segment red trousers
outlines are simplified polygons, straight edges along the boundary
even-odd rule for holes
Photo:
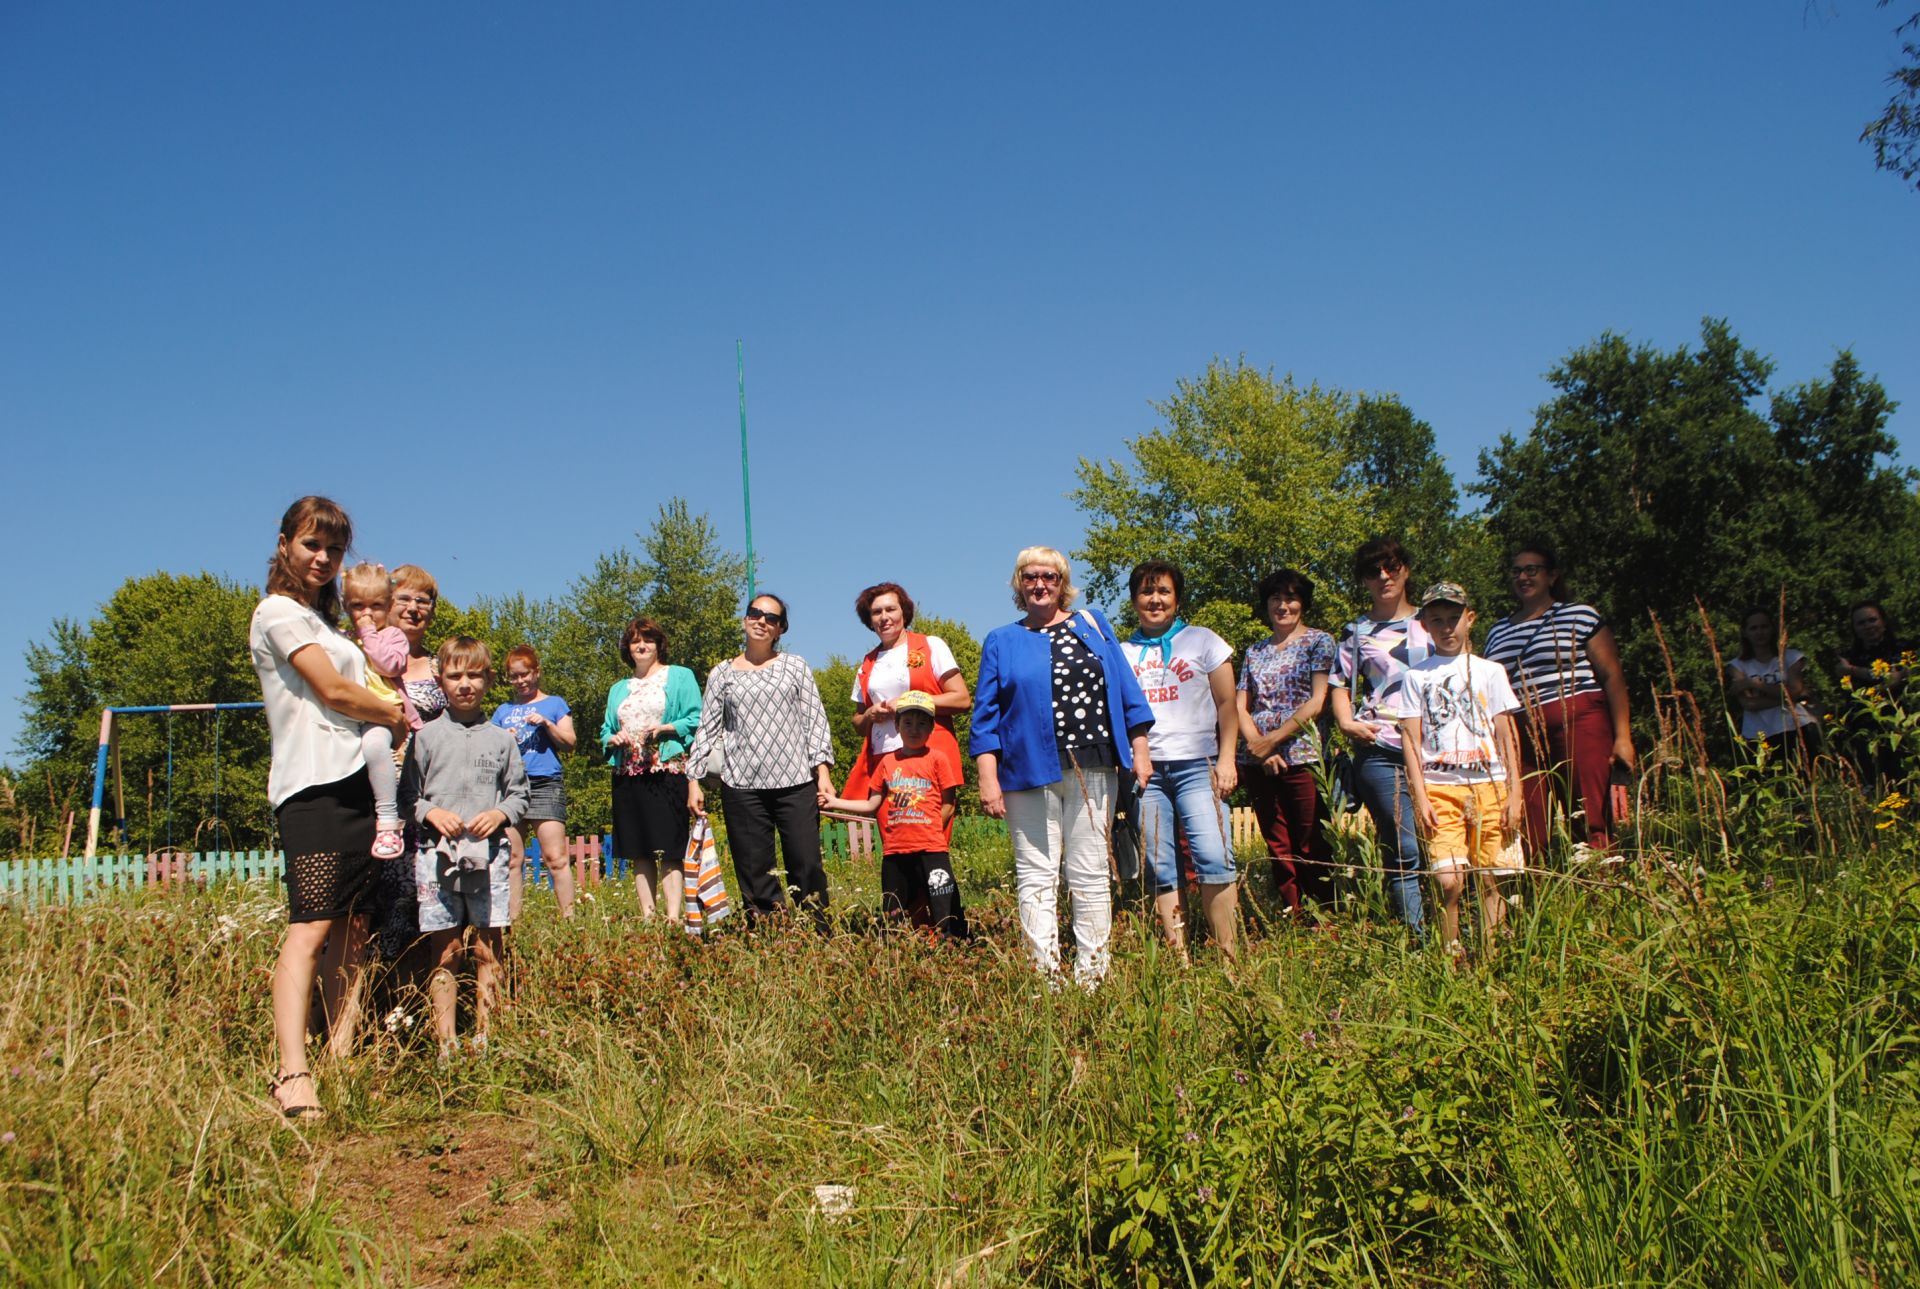
[[[1529,853],[1540,854],[1553,837],[1549,804],[1556,801],[1570,815],[1571,836],[1597,849],[1607,849],[1612,842],[1609,798],[1613,728],[1604,693],[1589,691],[1565,700],[1515,712],[1521,751],[1525,816],[1524,837]]]
[[[1323,831],[1324,813],[1311,766],[1293,766],[1278,774],[1270,774],[1262,766],[1243,766],[1243,781],[1272,859],[1278,892],[1291,912],[1299,914],[1303,895],[1328,910],[1332,906],[1334,895],[1332,872],[1328,864],[1331,851]]]

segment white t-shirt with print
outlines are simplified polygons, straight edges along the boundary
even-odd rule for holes
[[[1150,757],[1157,763],[1218,757],[1218,710],[1211,691],[1208,675],[1232,657],[1232,647],[1208,628],[1187,625],[1174,638],[1163,662],[1161,644],[1126,643],[1123,648],[1153,712],[1154,722],[1148,735]]]
[[[311,607],[283,594],[265,596],[252,615],[249,632],[249,652],[260,683],[271,736],[271,761],[267,791],[275,809],[299,791],[345,779],[364,766],[360,723],[327,707],[292,663],[293,654],[305,646],[318,646],[344,679],[364,685],[367,657],[354,641],[325,622]]]
[[[1790,709],[1784,703],[1774,703],[1757,711],[1741,708],[1741,736],[1749,740],[1778,736],[1792,728],[1814,723],[1816,719],[1804,703],[1793,703]],[[1772,660],[1733,658],[1728,665],[1745,679],[1776,685],[1783,684],[1795,665],[1804,660],[1804,653],[1790,648]]]
[[[875,660],[867,688],[867,700],[869,705],[892,701],[909,691],[911,669],[908,663],[908,641],[904,631],[896,645]],[[889,716],[875,720],[869,731],[870,746],[875,756],[898,750],[904,745],[893,718]],[[935,677],[942,680],[959,669],[950,648],[939,636],[927,636],[929,662]],[[857,666],[851,696],[856,705],[863,701]]]
[[[1401,718],[1416,717],[1421,721],[1420,759],[1425,779],[1434,784],[1504,783],[1507,770],[1500,758],[1495,734],[1497,717],[1520,708],[1504,666],[1466,653],[1451,656],[1433,655],[1407,669],[1396,709]]]

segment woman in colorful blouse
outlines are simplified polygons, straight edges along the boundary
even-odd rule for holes
[[[1301,917],[1303,897],[1322,909],[1331,909],[1334,894],[1329,849],[1323,830],[1323,812],[1314,772],[1321,755],[1313,725],[1325,707],[1336,645],[1329,634],[1305,625],[1315,591],[1309,577],[1287,568],[1263,578],[1255,592],[1254,609],[1271,627],[1270,637],[1248,648],[1238,685],[1237,704],[1240,731],[1245,740],[1241,777],[1271,856],[1276,891],[1292,915]]]
[[[1068,611],[1077,594],[1065,556],[1055,549],[1036,545],[1019,552],[1011,581],[1014,601],[1024,617],[990,632],[984,641],[968,747],[977,761],[980,802],[988,816],[1007,819],[1013,843],[1018,907],[1024,937],[1040,971],[1051,976],[1059,971],[1057,891],[1063,872],[1072,898],[1077,980],[1091,988],[1106,974],[1111,920],[1108,838],[1117,775],[1126,771],[1143,789],[1153,772],[1147,737],[1154,719],[1126,655],[1106,618],[1096,610]]]
[[[1431,654],[1431,642],[1408,595],[1410,561],[1404,547],[1394,538],[1377,538],[1360,545],[1354,556],[1354,574],[1371,598],[1368,612],[1346,626],[1337,644],[1329,682],[1335,720],[1353,748],[1354,778],[1359,795],[1373,822],[1388,895],[1396,914],[1418,941],[1422,937],[1424,904],[1420,881],[1421,858],[1414,808],[1403,765],[1398,714],[1407,671]]]
[[[1612,846],[1611,775],[1616,764],[1628,772],[1635,766],[1628,693],[1614,636],[1593,607],[1567,600],[1555,552],[1542,544],[1528,544],[1514,551],[1509,570],[1518,608],[1488,631],[1484,654],[1505,668],[1522,708],[1517,714],[1526,812],[1524,834],[1529,853],[1540,854],[1553,837],[1549,808],[1555,798],[1567,803],[1570,792],[1578,810],[1569,810],[1572,838],[1599,852]]]
[[[790,625],[787,607],[779,597],[764,593],[754,596],[743,616],[743,653],[714,667],[707,680],[701,722],[688,757],[689,793],[695,810],[705,809],[698,780],[717,768],[730,848],[750,923],[783,907],[789,887],[823,930],[829,895],[819,844],[819,807],[833,796],[829,774],[833,761],[830,730],[812,671],[800,656],[779,652],[778,643]],[[775,833],[786,866],[786,883],[775,876]]]
[[[970,708],[973,702],[964,677],[945,640],[911,631],[915,613],[914,601],[898,583],[884,582],[864,589],[854,602],[857,616],[879,639],[878,645],[864,657],[855,677],[851,696],[855,704],[854,726],[866,738],[841,795],[852,800],[865,798],[870,772],[880,757],[903,746],[892,716],[893,701],[913,690],[933,697],[936,725],[927,747],[948,758],[956,773],[961,767],[960,750],[952,728],[953,716]]]
[[[680,921],[684,894],[682,866],[690,831],[690,811],[699,804],[698,789],[687,774],[687,753],[701,722],[702,704],[698,683],[690,669],[666,663],[667,638],[663,629],[650,618],[636,617],[624,627],[618,650],[633,674],[614,683],[607,698],[599,740],[612,768],[612,810],[615,851],[632,865],[642,919],[654,917],[657,898],[664,900],[667,921]]]
[[[1181,868],[1178,838],[1184,836],[1199,883],[1201,907],[1214,941],[1227,959],[1236,957],[1237,877],[1225,800],[1238,782],[1234,752],[1238,736],[1231,646],[1212,629],[1187,623],[1180,613],[1184,598],[1184,576],[1176,564],[1150,559],[1132,569],[1128,584],[1139,629],[1127,644],[1132,668],[1154,717],[1147,741],[1154,773],[1142,793],[1139,826],[1152,882],[1155,911],[1176,957],[1186,961],[1186,940],[1179,895]]]

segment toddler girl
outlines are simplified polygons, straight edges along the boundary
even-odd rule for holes
[[[401,629],[387,625],[393,592],[392,581],[384,565],[361,563],[350,569],[343,577],[344,602],[369,664],[365,687],[381,698],[401,703],[411,727],[417,731],[422,723],[403,686],[391,683],[403,675],[408,665],[410,644]],[[400,859],[405,849],[397,803],[398,773],[391,730],[382,725],[363,725],[362,746],[375,800],[376,837],[371,854],[378,860]]]

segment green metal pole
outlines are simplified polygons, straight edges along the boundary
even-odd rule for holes
[[[747,417],[744,371],[744,349],[742,340],[736,340],[736,347],[739,399],[743,504],[748,585],[748,598],[750,603],[756,592],[756,564],[753,545],[748,454]]]

